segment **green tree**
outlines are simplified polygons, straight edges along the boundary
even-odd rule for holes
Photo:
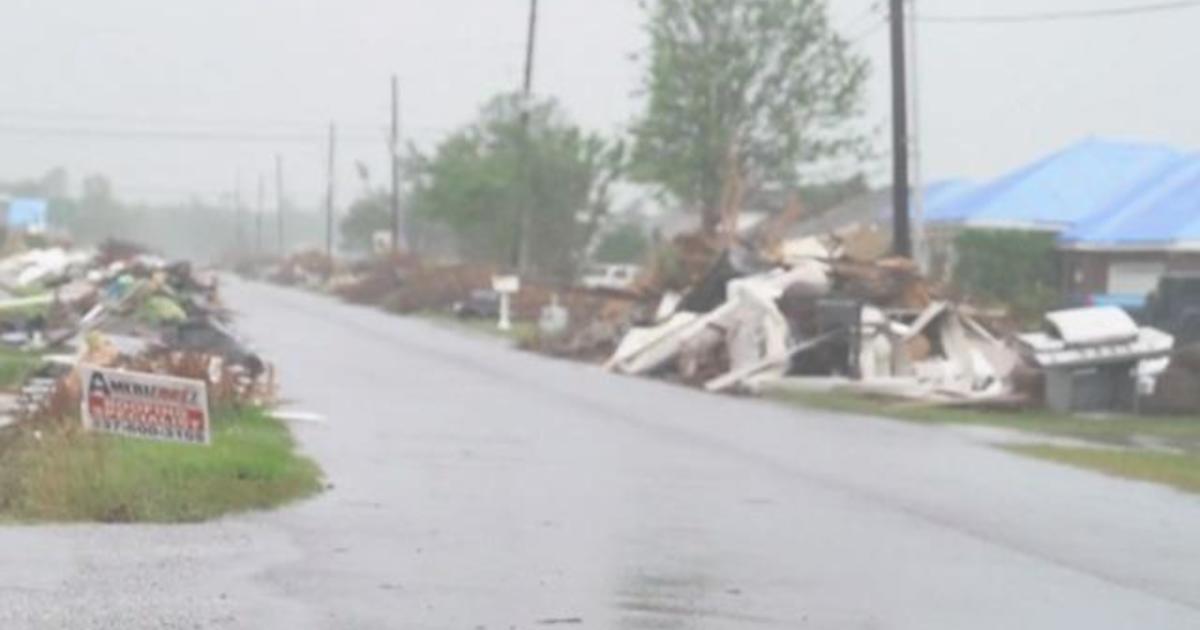
[[[417,218],[447,225],[458,240],[460,255],[468,260],[506,266],[514,262],[523,211],[529,212],[528,252],[533,272],[564,279],[576,273],[583,252],[608,208],[607,188],[620,170],[622,149],[570,123],[554,100],[536,101],[524,109],[524,99],[516,95],[500,95],[483,107],[478,121],[448,137],[430,157],[417,156],[412,205]],[[523,109],[528,115],[528,133],[522,130]]]
[[[643,87],[648,95],[646,109],[635,125],[634,173],[642,180],[660,184],[687,205],[702,211],[704,229],[712,232],[720,228],[722,198],[735,185],[752,192],[763,187],[788,189],[800,184],[802,171],[817,169],[827,162],[857,154],[866,144],[858,124],[869,65],[830,25],[825,0],[643,0],[650,38],[649,64]]]
[[[1036,325],[1044,313],[1060,301],[1058,290],[1060,279],[1056,256],[1057,240],[1053,233],[1012,230],[967,229],[955,239],[957,262],[954,272],[954,281],[959,291],[968,299],[989,304],[1006,305],[1019,320]]]
[[[353,203],[339,225],[343,247],[353,252],[368,252],[372,250],[372,240],[375,233],[382,230],[390,232],[391,224],[390,198],[387,192],[377,191],[368,194]]]

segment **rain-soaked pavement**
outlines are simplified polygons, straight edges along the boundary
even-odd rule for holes
[[[781,408],[764,402],[721,398],[518,353],[486,339],[286,290],[231,282],[226,295],[244,312],[243,329],[280,365],[286,396],[326,420],[294,425],[305,448],[323,464],[333,488],[318,498],[284,510],[193,526],[0,528],[0,628],[508,629],[517,628],[680,629],[729,628],[1000,628],[1200,628],[1200,500],[1173,491],[1018,458],[954,431]]]

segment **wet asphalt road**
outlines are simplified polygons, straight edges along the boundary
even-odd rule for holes
[[[278,512],[241,516],[197,526],[0,528],[0,628],[330,628],[550,628],[653,629],[752,628],[1000,628],[1200,628],[1200,500],[1168,490],[1018,458],[948,430],[787,409],[762,402],[717,397],[517,353],[489,340],[296,292],[230,281],[226,295],[244,313],[241,328],[280,365],[285,392],[297,409],[321,413],[326,421],[294,425],[306,450],[322,462],[333,488],[318,498]]]

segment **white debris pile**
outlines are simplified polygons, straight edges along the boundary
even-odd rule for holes
[[[716,392],[731,391],[753,392],[805,375],[814,377],[841,376],[858,388],[885,390],[891,395],[950,402],[983,400],[1012,395],[1011,377],[1019,357],[964,309],[948,302],[932,301],[929,289],[910,262],[895,258],[869,262],[840,259],[842,247],[816,237],[781,243],[776,264],[756,271],[737,250],[726,253],[682,300],[670,297],[653,325],[630,330],[605,366],[623,374],[664,376]]]
[[[70,250],[59,247],[34,249],[4,258],[0,262],[0,285],[12,289],[24,289],[67,277],[72,271],[85,268],[90,264],[93,254],[83,250]]]

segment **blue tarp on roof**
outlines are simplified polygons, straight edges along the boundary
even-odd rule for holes
[[[968,196],[977,189],[976,185],[966,180],[944,180],[927,185],[922,199],[922,209],[925,217],[942,212],[947,208]]]
[[[1058,230],[1067,229],[1127,196],[1133,190],[1159,176],[1182,158],[1182,154],[1171,147],[1090,139],[1071,146],[956,199],[930,208],[925,220],[932,223],[962,223],[968,225]]]
[[[1183,159],[1160,176],[1145,183],[1109,207],[1080,222],[1076,227],[1064,233],[1060,241],[1065,245],[1130,247],[1143,246],[1159,246],[1188,241],[1200,241],[1200,155],[1193,155]]]

